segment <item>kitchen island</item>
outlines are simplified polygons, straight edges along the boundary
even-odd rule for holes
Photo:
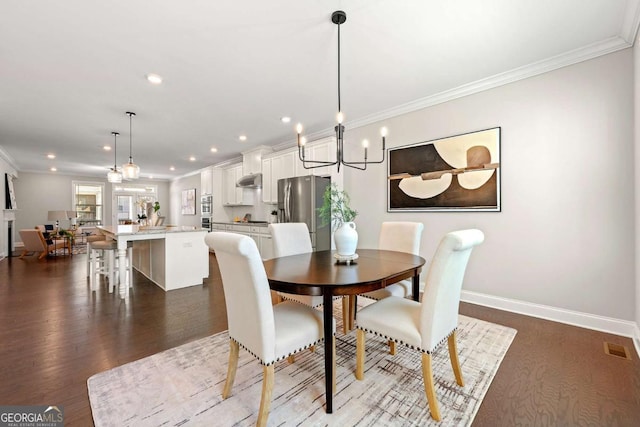
[[[116,240],[120,265],[124,265],[126,259],[128,242],[133,242],[133,267],[148,278],[154,283],[166,291],[203,284],[203,279],[209,276],[209,252],[204,240],[207,230],[200,228],[188,226],[164,227],[140,227],[136,225],[120,225],[116,226],[97,226],[108,238]],[[119,270],[119,290],[121,298],[128,298],[129,293],[125,285],[126,269]]]

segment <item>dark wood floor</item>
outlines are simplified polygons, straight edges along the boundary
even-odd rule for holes
[[[0,260],[0,405],[63,405],[67,426],[92,426],[92,421],[86,386],[87,379],[93,374],[226,329],[226,318],[223,293],[215,258],[211,256],[211,274],[205,285],[166,293],[136,274],[130,302],[126,304],[103,288],[92,294],[88,288],[84,255],[38,260],[34,257]],[[464,303],[459,311],[463,314],[516,328],[518,332],[475,418],[473,426],[640,426],[640,364],[629,339]],[[627,346],[632,354],[632,361],[604,354],[604,340]]]

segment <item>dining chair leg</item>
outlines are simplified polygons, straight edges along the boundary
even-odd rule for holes
[[[394,341],[390,340],[388,341],[389,349],[389,353],[392,355],[396,355],[396,344]]]
[[[432,362],[431,355],[426,353],[422,353],[422,363],[423,379],[425,391],[429,406],[432,418],[437,421],[440,421],[441,418],[439,410],[438,403],[436,399],[432,368]]]
[[[267,366],[263,366],[263,380],[262,393],[259,412],[258,414],[257,427],[263,427],[267,425],[272,394],[274,382],[274,364]]]
[[[454,333],[448,337],[448,347],[450,359],[456,380],[457,384],[464,387],[464,383],[460,366],[458,357],[456,341],[456,335],[454,330]]]
[[[365,348],[365,333],[362,329],[357,329],[356,334],[356,379],[360,380],[364,380],[364,370]]]
[[[293,355],[289,355],[287,359],[289,364],[291,364],[295,363],[295,356]]]
[[[343,327],[343,334],[346,335],[350,331],[349,326],[350,328],[350,316],[349,301],[349,297],[345,295],[342,299]]]
[[[348,297],[349,301],[349,330],[353,330],[355,326],[356,311],[357,295],[351,295]]]
[[[228,367],[226,382],[223,390],[222,397],[224,399],[228,398],[231,392],[235,378],[237,367],[238,360],[239,356],[239,345],[235,340],[230,340],[230,349]]]

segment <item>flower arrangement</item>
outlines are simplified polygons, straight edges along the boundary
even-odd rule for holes
[[[335,183],[333,183],[328,187],[327,187],[323,195],[323,205],[317,209],[319,215],[322,221],[323,225],[331,224],[333,230],[337,229],[344,223],[353,221],[356,217],[358,212],[350,207],[350,198],[347,192],[339,189]]]

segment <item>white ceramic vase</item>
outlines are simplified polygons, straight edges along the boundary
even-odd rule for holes
[[[355,254],[358,240],[358,235],[356,230],[356,226],[354,222],[344,222],[334,233],[334,240],[337,252],[339,256],[351,256]]]

